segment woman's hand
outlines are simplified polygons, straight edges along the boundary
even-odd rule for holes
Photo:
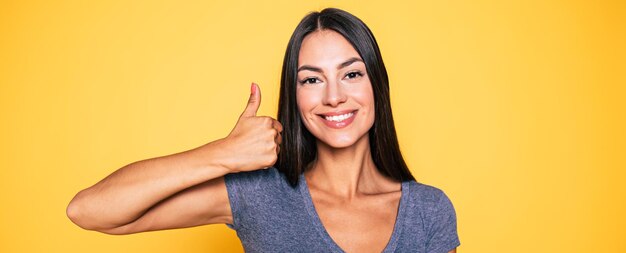
[[[274,165],[280,150],[282,126],[277,120],[267,116],[256,116],[261,100],[260,88],[254,82],[251,86],[251,93],[246,107],[232,131],[223,141],[223,146],[228,157],[225,162],[224,166],[228,168],[233,172],[249,171],[267,168]]]

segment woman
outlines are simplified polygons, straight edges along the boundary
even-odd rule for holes
[[[296,28],[290,40],[284,60],[279,103],[278,120],[255,115],[261,101],[260,87],[253,83],[248,104],[231,133],[227,137],[185,152],[132,163],[120,169],[93,186],[78,193],[68,207],[68,217],[83,228],[110,234],[124,234],[223,223],[236,230],[246,251],[261,252],[455,252],[459,242],[456,230],[456,217],[452,204],[442,191],[416,182],[407,167],[399,150],[390,105],[387,74],[376,42],[371,32],[362,21],[345,11],[330,8],[307,15]]]

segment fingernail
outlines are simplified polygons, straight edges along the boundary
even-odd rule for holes
[[[251,94],[254,95],[255,93],[255,86],[254,88],[255,84],[254,82],[252,83],[251,84],[251,88],[250,86],[251,92]]]

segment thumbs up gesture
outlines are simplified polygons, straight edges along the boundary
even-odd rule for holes
[[[275,164],[282,140],[281,133],[283,128],[279,121],[267,116],[256,116],[261,100],[260,88],[254,82],[251,86],[251,93],[247,105],[230,134],[224,139],[226,149],[233,155],[228,164],[229,169],[233,172],[249,171],[267,168]]]

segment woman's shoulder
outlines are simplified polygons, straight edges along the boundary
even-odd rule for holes
[[[280,176],[280,172],[274,167],[268,167],[270,168],[256,170],[252,171],[248,171],[233,173],[226,174],[224,177],[228,179],[242,180],[253,181],[261,181],[269,179],[274,179]]]
[[[408,193],[411,204],[423,208],[432,210],[433,209],[448,208],[452,206],[450,199],[445,192],[441,189],[434,186],[418,182],[414,180],[412,180],[405,182],[409,187]]]
[[[427,252],[446,252],[460,245],[457,230],[457,222],[456,213],[452,203],[444,191],[436,187],[414,181],[408,181],[409,189],[409,194],[408,204],[405,216],[405,229],[411,232],[406,234],[413,235],[422,234],[428,246]],[[410,242],[416,238],[411,237]]]
[[[288,183],[285,177],[276,167],[269,167],[269,168],[257,170],[226,174],[224,177],[224,180],[228,189],[233,189],[238,188],[242,189],[265,190],[278,190],[275,188],[283,189],[284,191],[284,186]]]

